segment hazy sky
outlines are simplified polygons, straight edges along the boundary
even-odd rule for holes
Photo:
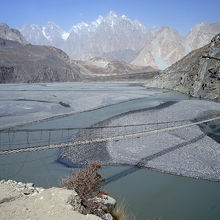
[[[97,19],[99,15],[105,16],[112,10],[120,15],[126,14],[132,20],[137,19],[148,28],[154,25],[159,27],[166,25],[172,28],[176,28],[181,34],[186,34],[195,24],[203,22],[210,22],[208,23],[220,22],[220,0],[139,0],[0,0],[1,13],[0,14],[0,22],[5,22],[10,26],[19,28],[24,24],[29,24],[33,23],[35,24],[44,25],[49,21],[53,21],[67,31],[71,28],[71,26],[82,21],[89,23]]]

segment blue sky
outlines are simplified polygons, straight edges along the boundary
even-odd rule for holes
[[[124,14],[133,20],[136,19],[142,23],[148,28],[154,25],[160,27],[164,25],[177,29],[181,34],[185,34],[196,24],[203,22],[210,22],[208,23],[220,22],[220,0],[160,0],[0,0],[1,13],[0,14],[0,22],[5,22],[10,26],[19,28],[24,24],[29,24],[33,23],[35,24],[44,25],[49,21],[53,21],[67,31],[71,28],[71,26],[82,21],[89,23],[97,19],[98,15],[106,16],[111,9],[118,14],[122,15]]]

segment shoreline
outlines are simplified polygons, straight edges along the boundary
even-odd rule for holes
[[[168,101],[166,102],[165,102],[156,106],[142,109],[136,110],[131,111],[122,113],[118,115],[111,117],[107,119],[94,124],[91,126],[89,127],[92,128],[99,127],[103,127],[107,125],[118,118],[125,116],[129,114],[138,113],[154,110],[165,108],[177,103],[177,101]],[[59,156],[57,160],[57,162],[58,162],[68,167],[72,167],[72,168],[76,167],[76,163],[71,162],[70,159],[66,159],[62,157],[64,151],[65,153],[65,149],[60,149],[59,152]],[[93,132],[92,130],[80,130],[72,137],[76,137],[76,141],[80,141],[84,140],[83,135],[88,136],[96,136],[96,131]],[[100,146],[106,150],[105,147],[107,145],[107,141],[104,141],[99,143],[98,144],[102,145]],[[114,162],[113,164],[109,163],[104,164],[107,165],[114,165]],[[80,164],[78,163],[79,166],[83,166],[85,164]],[[96,149],[97,145],[96,147],[97,144],[94,144]],[[83,134],[80,134],[80,132],[83,132]],[[130,164],[124,164],[127,165],[132,165]],[[101,162],[103,161],[99,161],[97,162]],[[77,138],[78,135],[79,138]]]
[[[111,215],[107,212],[103,212],[102,217],[92,214],[82,214],[82,212],[85,208],[81,203],[81,198],[74,189],[69,190],[63,187],[52,187],[46,189],[42,187],[37,187],[32,183],[28,183],[18,182],[11,180],[0,180],[0,218],[3,219],[45,219],[69,219],[90,220],[113,219]],[[98,199],[97,200],[101,211],[101,207],[105,206],[112,210],[115,208],[116,202],[112,197],[108,196],[103,197]]]
[[[173,159],[175,162],[175,156],[177,152],[182,152],[187,155],[190,155],[190,152],[194,152],[194,149],[190,147],[197,146],[197,143],[209,142],[208,146],[214,144],[213,146],[218,149],[220,145],[208,134],[211,138],[210,140],[205,132],[201,130],[199,126],[194,126],[190,128],[195,135],[189,135],[188,132],[185,134],[181,134],[182,131],[173,131],[161,134],[162,138],[168,135],[174,138],[178,137],[179,135],[190,136],[182,139],[177,139],[177,145],[171,145],[167,147],[162,143],[160,145],[158,149],[160,151],[154,152],[155,156],[147,154],[147,160],[143,158],[141,160],[140,153],[135,160],[135,156],[130,153],[126,152],[126,150],[133,151],[133,147],[131,146],[126,148],[126,144],[128,145],[129,140],[123,142],[123,140],[102,142],[97,145],[93,143],[93,146],[79,146],[78,151],[80,152],[76,152],[73,148],[69,147],[65,149],[60,150],[60,154],[59,158],[65,166],[66,159],[69,167],[73,164],[87,164],[90,162],[94,162],[94,159],[98,157],[98,161],[106,165],[126,165],[130,166],[148,168],[156,170],[160,172],[187,177],[190,177],[198,179],[206,179],[211,181],[215,181],[219,182],[220,178],[213,173],[207,173],[205,174],[202,170],[200,173],[199,169],[193,171],[194,167],[192,162],[192,167],[188,166],[186,173],[183,168],[175,169],[175,166],[167,164],[165,163],[161,168],[161,163],[157,160],[157,156],[160,161],[160,159],[170,154],[173,154]],[[164,103],[158,106],[143,110],[132,111],[128,113],[123,113],[98,123],[90,127],[101,126],[107,126],[116,125],[126,120],[127,116],[128,117],[132,118],[132,114],[137,119],[139,115],[143,119],[142,114],[146,116],[149,111],[148,117],[151,112],[155,111],[159,112],[164,110],[168,110],[175,106],[181,105],[181,101],[179,102]],[[104,154],[108,154],[109,158],[105,159],[97,156],[98,155],[87,155],[88,147],[93,151],[98,150]],[[88,137],[93,138],[97,136],[97,132],[91,130],[89,131],[84,131],[84,135]],[[73,141],[80,140],[80,135],[81,137],[80,131],[75,135],[73,137]],[[201,105],[207,101],[199,100],[191,101]],[[192,117],[188,118],[189,122],[193,122],[196,118],[200,118],[198,114],[197,117]],[[116,149],[116,145],[121,148],[125,148],[124,152]],[[210,159],[210,163],[214,163],[212,161],[215,153],[214,151]],[[122,154],[126,154],[128,157],[128,159],[124,158]],[[137,146],[137,142],[133,141],[133,146]],[[104,132],[107,130],[104,128],[99,132]],[[172,133],[177,133],[179,132],[181,133],[174,136]],[[217,106],[220,113],[220,106],[218,103]],[[71,155],[72,153],[75,157],[68,156],[66,155]],[[188,149],[186,153],[184,153],[184,149]],[[160,155],[159,152],[164,152],[164,154]],[[209,151],[203,152],[205,155]],[[149,140],[153,139],[151,134],[151,136]],[[145,150],[141,149],[144,154]],[[81,151],[84,153],[82,157]],[[89,159],[84,159],[88,156]],[[116,152],[113,152],[115,148]],[[166,169],[164,165],[168,167]],[[220,167],[216,169],[220,170]],[[156,160],[156,163],[153,162]],[[116,131],[118,135],[118,131]],[[172,141],[172,139],[168,138]],[[141,119],[138,120],[142,121]]]
[[[140,97],[130,98],[122,100],[116,101],[114,103],[99,105],[95,107],[83,110],[77,110],[79,111],[71,110],[70,108],[70,112],[64,113],[66,112],[56,114],[52,116],[50,112],[45,115],[40,116],[40,118],[35,120],[30,119],[28,119],[32,121],[22,122],[17,122],[13,125],[1,125],[0,128],[0,132],[3,131],[18,128],[23,126],[27,126],[47,121],[58,119],[63,117],[67,117],[72,116],[76,114],[79,114],[93,111],[119,104],[120,104],[136,100],[148,98],[148,96],[144,96],[146,97]],[[105,83],[115,83],[115,85],[126,84],[128,85],[128,89],[131,86],[139,86],[143,88],[145,90],[149,89],[151,90],[153,88],[145,88],[144,83],[130,82],[118,82],[111,81]],[[160,94],[168,93],[172,90],[166,88],[163,92],[160,88],[154,88],[154,90],[161,90]],[[18,91],[16,90],[1,90],[0,88],[0,91]],[[44,83],[36,83],[37,86],[42,86],[40,85]],[[14,115],[9,115],[13,117],[17,116],[15,113]],[[26,90],[31,92],[36,90]],[[81,82],[79,83],[84,83],[86,84],[88,82]],[[49,92],[52,90],[48,89],[50,90],[44,90]],[[28,84],[22,83],[26,85],[30,85],[32,84]],[[64,84],[61,81],[60,85]],[[71,85],[72,81],[68,83]],[[45,83],[46,86],[49,83]],[[98,82],[99,83],[101,84],[103,82]],[[85,91],[83,90],[78,90],[81,91]],[[97,82],[93,82],[93,83],[97,83]],[[14,84],[10,84],[8,85],[12,85]],[[60,100],[58,101],[62,101],[64,100]],[[17,85],[16,83],[15,86]]]

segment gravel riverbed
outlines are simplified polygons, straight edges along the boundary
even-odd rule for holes
[[[63,148],[60,152],[60,161],[69,166],[73,166],[77,164],[84,164],[98,161],[104,164],[121,164],[132,165],[151,168],[164,172],[191,177],[220,181],[220,145],[218,141],[206,133],[197,124],[189,127],[151,134],[147,134],[138,136],[115,140],[110,140],[98,143],[82,145],[74,147]],[[213,102],[202,100],[184,100],[179,102],[165,102],[156,107],[122,114],[94,125],[93,127],[112,127],[110,128],[103,128],[84,130],[80,131],[73,137],[73,141],[89,139],[133,133],[149,130],[158,129],[192,123],[196,120],[205,119],[215,117],[220,115],[220,104]],[[116,127],[123,125],[129,125],[131,124],[148,124],[140,126]],[[215,120],[215,127],[220,124],[220,120]]]

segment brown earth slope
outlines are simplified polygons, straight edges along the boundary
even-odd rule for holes
[[[27,43],[24,38],[18,30],[10,28],[5,24],[0,24],[0,83],[14,83],[21,82],[26,83],[49,82],[60,82],[84,80],[97,81],[104,80],[102,81],[115,80],[134,80],[138,79],[140,80],[152,78],[154,75],[159,73],[151,67],[143,67],[132,65],[122,61],[106,58],[93,58],[88,61],[75,61],[71,60],[66,53],[61,50],[51,46],[32,45]]]
[[[0,83],[31,82],[43,82],[66,81],[74,81],[79,80],[79,67],[73,63],[65,53],[61,50],[53,47],[47,46],[39,46],[28,44],[25,45],[18,42],[4,39],[0,38]]]
[[[86,74],[82,74],[82,78],[86,79],[99,81],[100,80],[106,81],[111,80],[141,80],[151,78],[156,75],[158,74],[158,70],[153,68],[149,66],[137,66],[126,63],[126,62],[114,59],[108,58],[94,57],[96,58],[93,58],[88,61],[75,61],[75,62],[80,68]]]

